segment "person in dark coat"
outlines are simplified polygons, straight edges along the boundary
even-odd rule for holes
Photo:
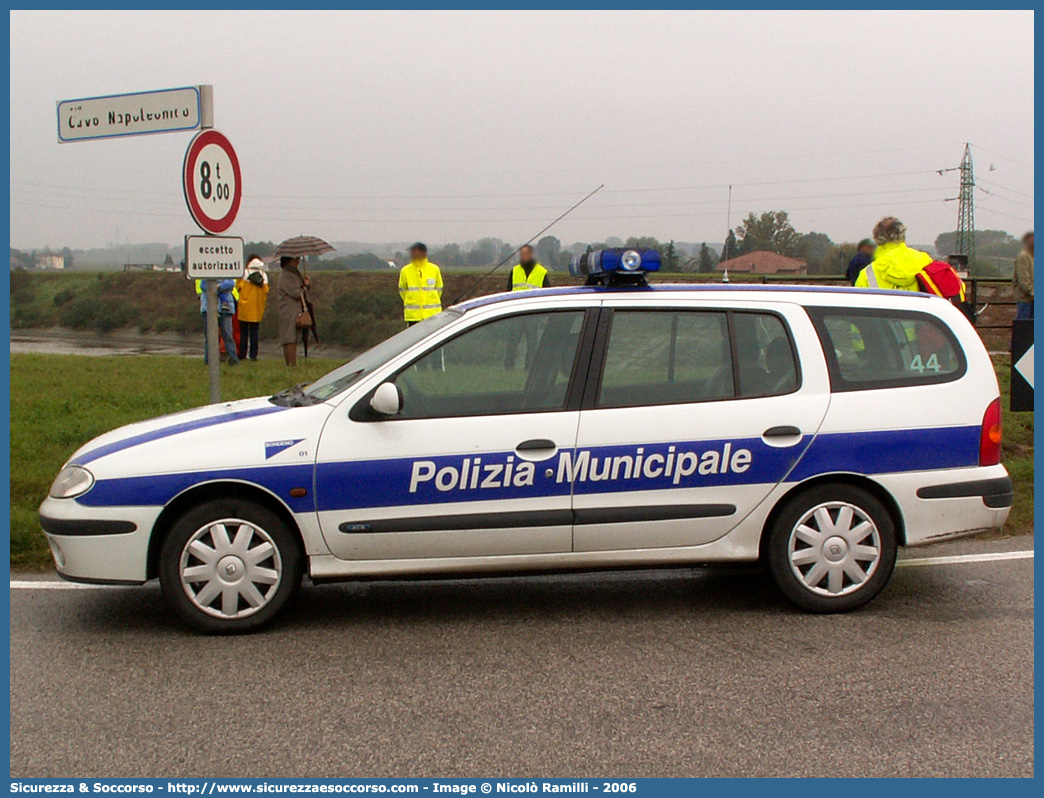
[[[857,245],[857,251],[850,261],[846,271],[846,277],[850,285],[855,285],[856,280],[861,272],[873,261],[875,246],[874,242],[870,239],[864,239]]]
[[[310,280],[299,272],[300,258],[284,257],[280,261],[281,271],[277,289],[279,328],[280,342],[283,348],[285,363],[292,368],[297,365],[297,349],[298,329],[296,325],[298,314],[302,311],[304,295]]]

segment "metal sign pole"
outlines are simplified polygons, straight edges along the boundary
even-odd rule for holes
[[[219,324],[219,311],[217,279],[204,280],[206,288],[208,312],[206,322],[206,341],[210,404],[216,404],[220,402]],[[212,129],[214,125],[213,98],[213,85],[201,86],[201,129]]]

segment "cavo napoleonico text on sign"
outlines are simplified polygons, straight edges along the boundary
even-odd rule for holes
[[[109,138],[195,130],[213,123],[212,86],[206,85],[60,101],[57,105],[58,139],[61,143]]]

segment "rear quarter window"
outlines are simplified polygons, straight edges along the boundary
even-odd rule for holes
[[[836,392],[946,383],[959,379],[966,371],[965,356],[956,338],[946,324],[932,315],[918,312],[881,309],[808,308],[825,352],[830,372],[832,390]]]

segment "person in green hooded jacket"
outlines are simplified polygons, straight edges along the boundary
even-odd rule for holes
[[[877,245],[872,262],[860,273],[855,282],[855,287],[916,291],[921,290],[916,276],[934,259],[929,254],[906,246],[906,226],[897,217],[885,217],[876,224],[872,234]]]

